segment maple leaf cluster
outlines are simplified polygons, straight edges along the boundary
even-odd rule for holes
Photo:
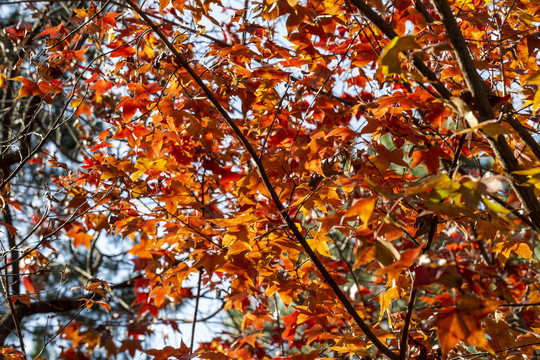
[[[70,314],[45,344],[62,359],[88,359],[95,355],[135,357],[142,353],[157,359],[291,359],[348,358],[433,359],[470,357],[536,359],[540,345],[540,299],[537,234],[540,230],[540,148],[537,139],[540,73],[538,62],[540,5],[531,0],[457,1],[274,0],[237,2],[164,0],[143,2],[128,0],[119,4],[107,1],[76,8],[63,20],[40,27],[29,21],[5,28],[10,43],[21,47],[38,38],[43,50],[14,60],[12,76],[0,80],[7,98],[32,110],[22,131],[5,128],[4,141],[15,135],[21,139],[20,156],[2,168],[1,193],[7,242],[3,280],[5,297],[1,355],[14,360],[26,356],[24,324],[49,313]],[[16,221],[32,207],[14,200],[27,168],[34,166],[56,170],[54,176],[41,176],[64,197],[61,202],[47,191],[47,210],[34,218],[33,229]],[[45,146],[54,131],[67,125],[78,145],[73,153],[55,153]],[[60,261],[65,261],[66,295],[49,297]],[[204,322],[218,319],[223,332],[201,338]],[[182,338],[181,347],[170,346],[158,330],[166,327]],[[47,124],[38,113],[43,103],[57,119]],[[46,130],[33,145],[35,121]],[[180,330],[180,322],[190,323],[191,336]],[[186,303],[194,306],[187,318],[183,317]],[[12,158],[0,156],[0,166]],[[84,256],[84,267],[75,261]]]

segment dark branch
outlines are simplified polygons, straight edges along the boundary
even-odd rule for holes
[[[366,336],[383,354],[394,360],[398,360],[398,355],[390,350],[387,346],[382,343],[360,316],[345,294],[342,291],[323,264],[312,249],[292,218],[289,215],[287,210],[282,203],[269,178],[262,162],[259,158],[256,151],[249,141],[219,102],[210,89],[204,83],[200,77],[191,67],[188,63],[163,33],[137,4],[131,0],[125,0],[133,9],[161,39],[174,55],[176,59],[200,87],[211,102],[232,129],[249,154],[251,159],[256,166],[260,176],[282,218],[286,223],[289,229],[317,268],[326,282]]]
[[[16,317],[19,321],[26,317],[37,314],[48,313],[58,313],[75,310],[82,304],[81,299],[55,299],[55,300],[35,302],[30,304],[30,306],[20,303],[14,305]],[[11,311],[9,311],[0,318],[0,345],[3,345],[7,337],[15,328],[14,318]]]
[[[84,303],[84,299],[95,300],[100,297],[96,294],[93,293],[80,298],[66,298],[47,300],[30,303],[29,306],[20,302],[14,305],[16,318],[20,321],[25,317],[31,316],[36,314],[53,313],[61,313],[76,310]],[[12,333],[15,328],[14,318],[11,311],[9,311],[0,317],[0,346],[2,346],[8,336]],[[123,289],[133,287],[136,279],[141,277],[139,276],[124,281],[115,285],[110,286],[111,290]]]
[[[446,0],[432,0],[439,14],[448,34],[448,38],[454,48],[457,59],[467,85],[473,96],[475,103],[475,108],[478,112],[480,116],[479,122],[496,119],[488,97],[488,89],[487,85],[477,71],[465,40],[450,6]],[[534,187],[521,185],[526,181],[525,177],[513,174],[514,171],[522,170],[511,149],[505,139],[504,135],[500,135],[495,138],[487,136],[489,143],[506,173],[514,180],[511,183],[515,192],[523,207],[530,217],[533,223],[540,223],[540,204],[534,193]]]

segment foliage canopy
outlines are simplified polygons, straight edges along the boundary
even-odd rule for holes
[[[1,51],[8,61],[1,65],[2,124],[0,161],[4,235],[1,283],[5,299],[0,320],[1,355],[9,359],[54,357],[59,359],[132,358],[141,353],[155,359],[286,358],[290,359],[347,358],[355,359],[534,358],[540,345],[540,294],[536,235],[540,230],[540,146],[537,141],[540,73],[538,64],[540,4],[533,0],[415,0],[288,0],[116,2],[28,2],[13,10],[22,20],[4,22]],[[191,322],[191,334],[181,334],[192,343],[173,346],[155,329],[167,327],[178,333],[180,321]],[[197,344],[192,338],[203,329],[199,323],[218,319],[224,332]],[[32,324],[47,325],[33,339],[26,327]],[[206,310],[213,296],[220,305]]]

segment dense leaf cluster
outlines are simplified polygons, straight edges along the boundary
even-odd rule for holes
[[[33,19],[5,26],[6,46],[21,52],[3,67],[9,76],[0,75],[5,100],[1,158],[5,237],[2,283],[6,300],[0,325],[3,357],[22,359],[28,352],[24,325],[56,312],[59,318],[42,347],[64,359],[86,359],[100,356],[133,358],[142,352],[156,359],[273,359],[349,358],[354,359],[535,358],[540,339],[537,234],[540,230],[540,146],[537,141],[540,73],[538,64],[540,5],[533,0],[455,1],[274,0],[235,2],[166,0],[142,2],[128,0],[87,3],[59,2],[48,9],[64,9],[65,17],[55,18],[37,3]],[[21,191],[25,174],[41,174],[44,213],[31,209]],[[168,326],[177,333],[181,322],[191,323],[191,334],[183,334],[181,346],[170,346],[157,330]],[[224,332],[197,344],[193,339],[204,330],[200,323],[219,319]],[[188,316],[177,306],[194,305]],[[21,220],[31,214],[36,218],[30,225]],[[66,280],[55,285],[54,271]]]

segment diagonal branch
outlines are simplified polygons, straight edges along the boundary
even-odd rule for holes
[[[399,360],[405,360],[407,352],[408,332],[414,308],[414,304],[416,299],[416,294],[417,290],[416,285],[414,279],[412,281],[412,285],[405,319],[404,324],[402,331],[400,345],[400,355]]]
[[[531,133],[513,114],[509,114],[505,119],[506,122],[508,122],[534,154],[539,161],[540,159],[540,146],[531,134]]]
[[[392,39],[398,36],[394,29],[378,14],[368,5],[363,0],[350,0],[360,11],[364,16],[378,27],[384,34],[387,38]],[[449,99],[452,95],[451,93],[440,81],[433,71],[432,72],[419,56],[415,55],[413,57],[413,64],[416,68],[431,84],[442,98]]]
[[[197,289],[197,293],[193,319],[191,335],[190,344],[190,352],[192,355],[194,348],[194,343],[197,320],[197,318],[199,306],[201,296],[202,274],[203,269],[199,269],[199,276]]]
[[[433,3],[439,14],[446,29],[450,41],[452,45],[460,68],[463,74],[466,83],[475,101],[475,106],[480,114],[480,121],[496,118],[488,98],[488,88],[478,72],[471,56],[466,42],[462,34],[452,10],[446,0],[432,0]]]
[[[79,298],[62,298],[33,302],[27,305],[20,302],[13,306],[14,314],[11,310],[4,314],[0,318],[0,346],[3,345],[8,335],[15,329],[16,325],[13,314],[19,322],[25,317],[37,314],[56,313],[66,312],[78,309],[81,305],[83,300],[95,298],[96,294],[92,294]],[[110,287],[111,290],[128,288],[132,288],[137,277],[135,277],[111,286]]]
[[[432,0],[433,3],[437,10],[446,29],[450,41],[454,49],[461,70],[467,85],[473,96],[475,103],[475,107],[480,116],[479,121],[484,121],[496,118],[488,98],[488,87],[477,71],[465,40],[450,6],[446,0]],[[540,204],[534,193],[534,188],[522,185],[527,179],[523,176],[519,176],[512,173],[521,169],[521,168],[511,149],[505,139],[504,135],[500,135],[495,138],[487,136],[488,142],[494,151],[497,158],[505,171],[513,180],[511,183],[514,190],[523,207],[534,223],[540,223]]]
[[[280,214],[297,241],[300,243],[304,250],[343,305],[370,341],[385,355],[394,360],[398,360],[398,355],[389,349],[386,345],[381,342],[366,323],[362,319],[348,299],[309,245],[307,241],[282,203],[267,174],[262,162],[259,158],[257,152],[240,129],[225,110],[219,103],[217,99],[211,91],[158,27],[153,22],[138,6],[133,0],[125,0],[130,6],[162,40],[170,51],[174,54],[175,58],[201,88],[209,100],[215,107],[231,128],[249,154],[253,163],[257,168],[261,178]]]
[[[476,70],[465,41],[450,7],[445,0],[432,0],[440,14],[458,58],[461,69],[477,105],[477,109],[480,114],[480,120],[486,120],[495,118],[489,102],[486,84]],[[534,189],[527,186],[521,186],[527,179],[512,173],[521,169],[512,151],[503,135],[499,135],[497,138],[487,137],[489,143],[502,167],[512,180],[511,184],[521,204],[533,222],[540,223],[540,204],[534,193]],[[392,39],[398,35],[388,23],[368,5],[363,0],[350,0],[366,18],[373,22],[388,38]],[[443,99],[450,99],[453,95],[440,81],[432,70],[417,56],[413,56],[413,64],[420,73],[425,76]]]

